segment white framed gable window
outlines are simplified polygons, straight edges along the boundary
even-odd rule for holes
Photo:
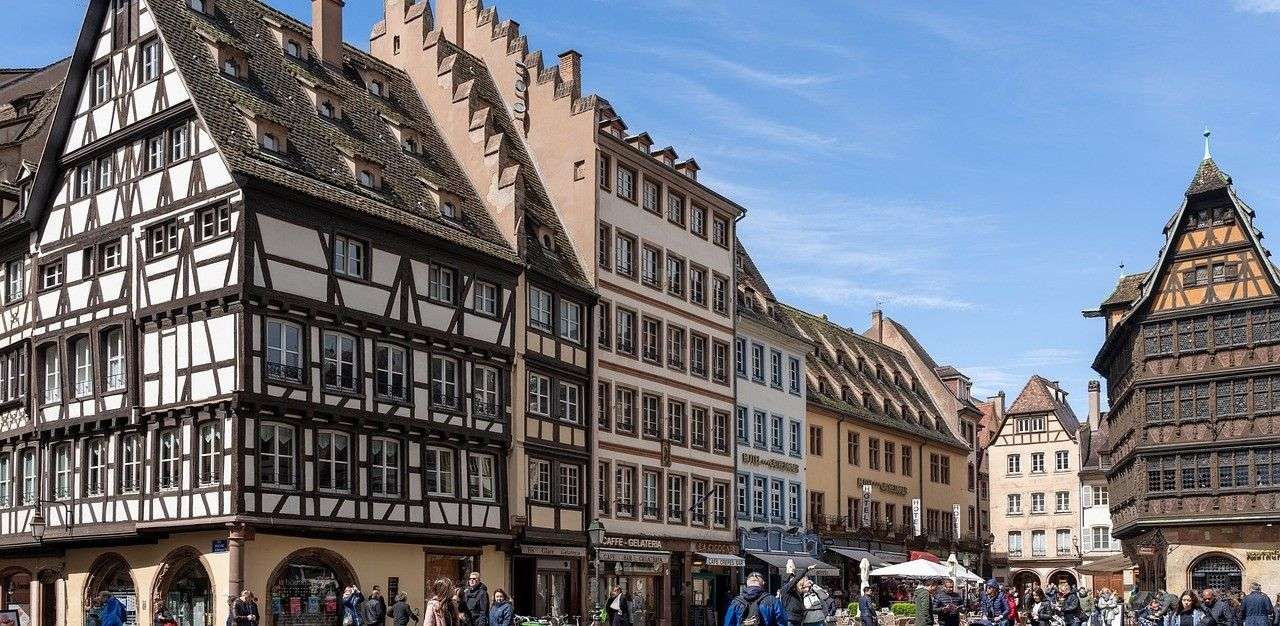
[[[181,473],[181,460],[182,450],[180,433],[176,428],[160,432],[158,443],[159,454],[158,461],[158,476],[157,487],[161,490],[175,490],[180,487]]]
[[[480,417],[495,418],[500,414],[499,398],[499,374],[497,369],[487,366],[477,365],[472,368],[472,392],[473,414]]]
[[[481,281],[475,281],[473,288],[473,308],[476,312],[487,316],[496,317],[499,311],[498,302],[498,287],[494,284]]]
[[[107,101],[111,98],[112,79],[110,62],[105,62],[94,68],[93,73],[93,105],[101,104]]]
[[[353,336],[331,331],[326,331],[323,336],[322,382],[327,387],[347,391],[355,391],[358,386],[357,365],[356,361],[357,341]]]
[[[453,269],[437,265],[431,265],[429,272],[429,298],[437,302],[447,304],[453,304],[455,296],[455,273]]]
[[[138,62],[140,83],[145,83],[159,78],[161,68],[162,48],[158,38],[155,38],[142,45]]]
[[[326,491],[346,492],[350,490],[350,473],[351,459],[350,434],[328,431],[322,431],[317,434],[316,445],[316,464],[317,488]]]
[[[197,465],[197,483],[202,486],[215,485],[220,482],[222,453],[221,436],[222,425],[220,421],[212,420],[200,425],[198,434]]]
[[[333,239],[333,270],[335,274],[350,277],[363,279],[366,274],[366,266],[365,261],[367,254],[366,243],[343,235],[335,235]]]
[[[559,303],[559,337],[577,343],[583,343],[583,307],[579,304],[562,298]]]
[[[553,328],[553,299],[551,293],[539,288],[529,286],[529,325],[540,330],[551,332]]]

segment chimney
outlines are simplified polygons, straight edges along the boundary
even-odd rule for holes
[[[569,50],[559,54],[559,76],[562,82],[570,87],[573,99],[575,100],[581,97],[581,54],[574,50]]]
[[[464,17],[467,0],[438,0],[435,18],[435,26],[441,29],[446,39],[460,48],[465,49],[463,15]]]
[[[1088,421],[1092,428],[1096,429],[1099,425],[1100,415],[1100,382],[1097,380],[1090,380],[1088,384]]]
[[[345,0],[312,0],[312,30],[313,46],[323,63],[338,67],[342,66],[343,9]]]
[[[871,312],[871,331],[873,339],[878,342],[883,343],[884,339],[883,326],[883,315],[882,310],[877,308]]]
[[[996,420],[998,422],[1003,420],[1005,412],[1005,393],[1001,390],[997,395],[988,397],[988,402],[992,403]]]

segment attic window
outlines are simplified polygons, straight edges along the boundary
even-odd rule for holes
[[[368,88],[370,94],[380,97],[384,97],[385,89],[383,82],[377,79],[369,80]]]
[[[228,58],[223,61],[221,70],[224,75],[234,78],[240,78],[241,69],[239,63],[233,58]]]
[[[862,397],[862,403],[863,407],[870,410],[873,405],[873,400],[871,394],[867,392],[863,392]]]
[[[296,41],[292,40],[288,40],[285,45],[285,53],[289,56],[298,59],[302,59],[302,49],[300,44]]]
[[[358,181],[361,186],[372,189],[376,189],[378,187],[376,177],[372,170],[364,169],[359,172]]]
[[[281,152],[279,140],[274,133],[267,132],[262,135],[261,145],[263,149],[273,152]]]
[[[318,110],[319,115],[327,119],[335,119],[337,115],[337,109],[331,100],[325,100],[319,105]]]
[[[416,140],[411,137],[406,137],[402,143],[402,151],[409,154],[418,154],[418,146]]]
[[[443,218],[457,221],[460,217],[460,213],[455,203],[451,201],[445,201],[440,206],[440,211]]]
[[[208,14],[211,7],[209,5],[210,3],[205,0],[188,0],[188,5],[191,9],[204,14]]]
[[[398,35],[393,37],[393,54],[399,54],[401,50],[401,39]]]

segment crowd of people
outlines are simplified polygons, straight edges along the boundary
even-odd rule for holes
[[[443,577],[433,581],[421,613],[413,608],[406,593],[400,591],[389,603],[378,586],[374,585],[367,596],[357,586],[352,585],[343,590],[341,599],[342,615],[342,626],[389,626],[407,626],[411,621],[422,626],[514,626],[515,617],[509,595],[502,589],[496,589],[491,596],[479,573],[471,572],[465,587],[458,587],[452,579]],[[251,609],[230,611],[237,620],[233,623],[229,617],[227,626],[259,626],[252,621],[242,621],[238,616],[250,610],[256,615],[256,603]]]

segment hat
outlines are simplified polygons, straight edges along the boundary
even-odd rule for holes
[[[986,586],[989,587],[999,588],[999,582],[995,578],[991,578],[986,581]]]

